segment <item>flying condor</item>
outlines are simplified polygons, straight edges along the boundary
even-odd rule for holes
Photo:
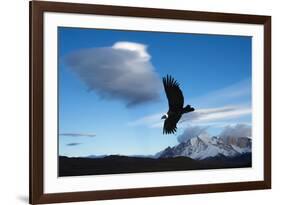
[[[187,107],[183,107],[184,105],[184,98],[181,90],[179,87],[179,83],[171,76],[167,75],[167,76],[163,78],[163,83],[166,95],[168,100],[169,108],[168,112],[160,119],[165,119],[164,124],[163,130],[163,134],[172,134],[176,132],[177,130],[177,124],[183,114],[186,113],[194,111],[195,109],[189,105],[185,106]]]

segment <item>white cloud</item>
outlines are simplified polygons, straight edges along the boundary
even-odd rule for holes
[[[251,137],[252,135],[252,130],[250,125],[242,124],[237,124],[233,126],[226,126],[222,131],[219,136],[222,137],[238,137],[236,138],[243,137]]]
[[[89,89],[95,91],[97,95],[104,99],[111,99],[120,100],[128,106],[132,106],[143,103],[154,101],[159,99],[159,94],[162,87],[161,80],[150,61],[150,56],[147,50],[147,46],[142,44],[131,42],[116,42],[112,47],[103,47],[86,49],[74,52],[66,56],[65,60],[66,64],[80,79]]]
[[[177,137],[178,142],[180,143],[185,142],[194,137],[196,137],[204,133],[205,134],[207,134],[206,129],[207,131],[207,127],[195,126],[190,126],[186,127],[183,133]]]
[[[178,124],[178,127],[183,127],[187,124],[186,123],[190,124],[211,125],[217,125],[218,120],[219,121],[223,122],[225,120],[237,119],[237,118],[248,115],[251,113],[251,108],[246,106],[227,106],[223,107],[210,108],[194,110],[196,111],[190,113],[184,114]],[[129,123],[130,126],[134,126],[143,125],[153,128],[159,128],[163,127],[163,125],[164,121],[160,119],[163,114],[164,113],[159,113],[147,116],[146,116]]]
[[[251,131],[252,130],[251,125],[239,123],[240,124],[230,125],[224,126],[224,127],[220,133],[219,132],[218,137],[225,138],[225,139],[230,137],[233,138],[247,137],[251,137],[252,134]],[[200,126],[187,126],[184,130],[182,134],[178,135],[177,139],[179,143],[185,142],[194,137],[196,137],[203,134],[204,136],[208,137],[212,136],[207,132],[208,127]]]
[[[220,120],[223,120],[232,119],[246,115],[251,113],[251,109],[250,107],[238,106],[225,106],[227,107],[210,108],[206,109],[202,109],[196,110],[192,113],[187,114],[183,115],[180,121],[181,122],[188,121],[192,121],[193,123],[212,122]]]
[[[131,42],[127,42],[123,41],[121,42],[117,42],[111,47],[115,49],[126,50],[132,51],[137,53],[142,61],[146,61],[150,60],[150,56],[147,51],[147,46],[143,44]]]

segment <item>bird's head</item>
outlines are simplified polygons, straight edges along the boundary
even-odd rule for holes
[[[167,119],[168,118],[167,114],[166,114],[162,116],[161,119]]]

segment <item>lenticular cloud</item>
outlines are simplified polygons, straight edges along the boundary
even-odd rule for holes
[[[146,45],[132,42],[116,42],[112,47],[103,47],[86,49],[74,52],[66,56],[65,61],[67,66],[78,76],[80,80],[84,82],[88,89],[96,92],[101,97],[105,99],[115,100],[119,100],[125,103],[128,107],[157,100],[159,97],[159,93],[161,89],[161,81],[150,61],[151,56],[148,53]]]

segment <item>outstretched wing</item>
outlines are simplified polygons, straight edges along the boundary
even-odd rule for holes
[[[164,121],[163,134],[169,134],[173,133],[174,134],[177,130],[177,126],[176,126],[178,121],[180,120],[181,115],[173,115],[171,116],[170,116]]]
[[[163,77],[163,83],[166,95],[168,100],[169,106],[169,110],[174,111],[181,110],[183,107],[184,102],[184,98],[181,90],[179,87],[179,83],[173,78],[171,76],[167,75],[164,79]]]

